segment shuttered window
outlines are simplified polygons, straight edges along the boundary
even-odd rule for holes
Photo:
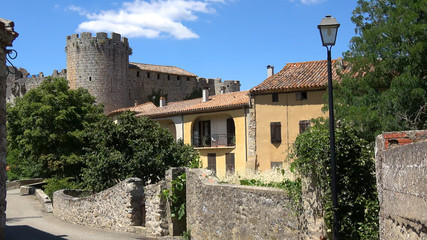
[[[271,143],[281,143],[281,123],[279,122],[272,122],[270,123],[271,139]]]
[[[226,153],[226,169],[227,173],[231,173],[234,174],[235,172],[235,154],[233,153]]]
[[[216,172],[216,154],[214,153],[209,153],[208,156],[208,166],[207,168],[215,172]]]

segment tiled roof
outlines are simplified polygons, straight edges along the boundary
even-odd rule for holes
[[[138,68],[142,70],[148,71],[165,73],[170,74],[186,76],[193,76],[195,77],[196,75],[192,73],[177,67],[173,66],[154,65],[150,64],[136,63],[130,63],[130,68],[134,67]]]
[[[322,61],[315,61],[295,63],[287,63],[281,71],[271,76],[250,90],[253,93],[260,93],[281,92],[316,89],[326,89],[328,79],[327,68],[327,60]],[[336,73],[337,67],[337,60],[332,60],[333,81],[340,81],[340,79]]]
[[[249,91],[242,91],[238,92],[234,92],[210,96],[208,101],[202,103],[202,98],[193,99],[189,100],[174,102],[167,103],[167,105],[163,107],[157,107],[151,102],[146,103],[133,107],[118,109],[109,113],[108,116],[113,116],[118,114],[127,110],[136,112],[138,116],[146,116],[151,118],[155,118],[178,115],[185,114],[198,113],[209,112],[234,109],[249,105],[250,100],[249,95]]]

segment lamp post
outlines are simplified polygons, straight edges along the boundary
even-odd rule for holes
[[[331,49],[335,44],[338,29],[340,25],[335,19],[328,14],[321,22],[318,26],[320,33],[322,41],[323,46],[327,47],[327,55],[328,77],[328,91],[329,113],[330,144],[331,162],[331,187],[333,207],[333,240],[339,240],[338,228],[339,229],[337,214],[338,204],[336,184],[336,164],[335,141],[335,123],[334,118],[333,95],[332,77],[331,56]]]

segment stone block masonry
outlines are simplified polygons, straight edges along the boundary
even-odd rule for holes
[[[77,33],[66,37],[67,41],[65,50],[67,54],[67,77],[71,89],[76,89],[80,87],[88,89],[90,93],[96,97],[98,102],[105,104],[105,112],[109,112],[116,109],[124,107],[132,106],[133,102],[130,98],[130,85],[128,80],[129,56],[131,52],[127,38],[121,38],[121,34],[113,33],[109,39],[107,33],[98,33],[93,38],[91,33],[83,32],[80,37]]]
[[[380,231],[380,239],[385,240],[404,239],[413,240],[418,239],[427,240],[427,130],[422,131],[413,131],[386,133],[378,136],[376,142],[376,173],[380,211],[379,215]]]
[[[187,169],[187,229],[191,231],[192,239],[243,239],[247,240],[258,239],[299,239],[299,221],[293,212],[290,206],[290,199],[284,191],[279,189],[221,184],[217,182],[216,178],[211,177],[211,171],[203,169]]]
[[[0,170],[0,236],[0,240],[4,239],[4,233],[6,221],[6,180],[7,178],[5,168],[6,170],[6,101],[6,78],[8,73],[6,65],[6,57],[7,51],[6,47],[12,46],[13,42],[18,35],[14,30],[14,23],[8,20],[0,18]]]

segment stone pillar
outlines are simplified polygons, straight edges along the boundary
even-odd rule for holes
[[[178,220],[176,217],[174,218],[171,217],[171,207],[169,203],[167,206],[167,216],[169,228],[169,235],[172,236],[180,236],[185,230],[186,232],[186,219],[184,219]],[[180,175],[186,172],[186,169],[181,167],[176,167],[178,168],[170,168],[170,169],[166,171],[166,175],[165,178],[167,185],[166,185],[168,190],[171,191],[172,186],[171,182],[177,178]],[[181,193],[180,197],[186,198],[186,191],[185,191]]]
[[[6,79],[7,75],[6,58],[6,46],[12,46],[12,43],[18,35],[13,29],[14,23],[10,21],[0,18],[0,239],[3,240],[5,236],[4,229],[5,231],[6,215],[6,182],[7,178],[6,173],[6,97]]]

